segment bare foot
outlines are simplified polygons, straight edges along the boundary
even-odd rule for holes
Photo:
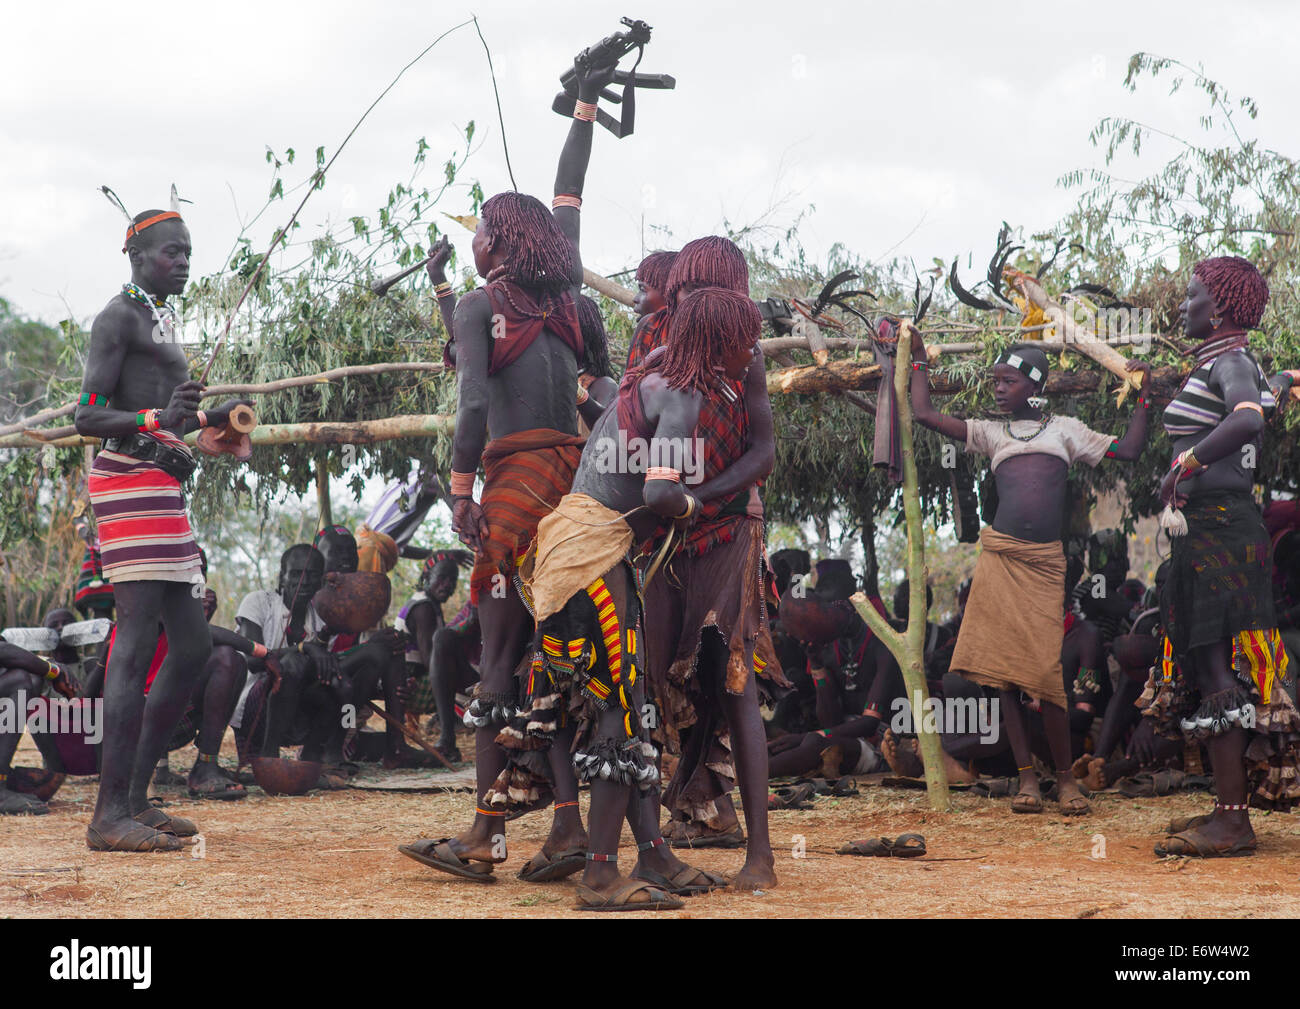
[[[916,778],[924,776],[924,767],[916,749],[916,739],[901,740],[893,734],[892,730],[886,730],[882,741],[881,752],[890,768],[899,776]]]
[[[770,851],[765,854],[750,853],[740,871],[732,880],[730,888],[741,891],[765,890],[775,888],[778,882],[774,869],[774,858]]]
[[[832,745],[823,750],[820,757],[821,761],[820,776],[830,781],[838,779],[841,775],[840,767],[843,761],[844,753],[843,747],[839,745]]]
[[[948,783],[969,783],[975,781],[978,776],[968,765],[962,763],[945,751],[940,747]]]
[[[1076,761],[1072,767],[1072,774],[1075,779],[1082,782],[1090,791],[1100,791],[1108,787],[1110,782],[1104,772],[1105,764],[1104,759],[1085,754]]]

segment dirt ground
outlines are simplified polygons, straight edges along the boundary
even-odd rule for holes
[[[1151,850],[1171,816],[1207,810],[1208,797],[1195,793],[1134,801],[1111,792],[1095,796],[1092,816],[1070,820],[1050,811],[1040,816],[1014,816],[1008,802],[954,792],[954,813],[931,813],[923,792],[881,787],[876,779],[863,779],[859,797],[817,799],[812,810],[773,812],[770,819],[780,886],[761,893],[718,892],[690,899],[677,917],[1300,917],[1300,823],[1288,815],[1254,816],[1260,847],[1256,857],[1215,861],[1155,858]],[[572,917],[572,881],[534,886],[515,879],[516,871],[539,847],[549,826],[549,814],[534,814],[509,825],[509,859],[488,886],[436,873],[398,854],[395,846],[419,837],[451,834],[468,821],[471,793],[419,794],[365,791],[315,792],[303,797],[270,797],[255,788],[240,802],[201,802],[169,790],[169,811],[198,820],[204,840],[202,851],[161,854],[94,853],[83,842],[95,792],[94,779],[69,779],[45,817],[0,818],[0,917]],[[848,839],[919,831],[928,840],[927,856],[910,860],[835,856],[833,850]],[[702,850],[685,854],[693,865],[733,873],[743,861],[739,851]],[[39,766],[39,758],[26,739],[15,763]],[[193,749],[172,754],[173,769],[188,768]],[[625,835],[622,856],[632,858],[631,836]]]

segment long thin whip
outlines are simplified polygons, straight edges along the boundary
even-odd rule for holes
[[[370,105],[356,122],[324,167],[317,169],[313,176],[315,183],[311,185],[286,225],[275,234],[270,245],[238,299],[227,319],[224,328],[200,377],[199,382],[205,382],[219,352],[229,333],[239,309],[266,266],[272,253],[280,242],[285,240],[299,214],[312,194],[323,186],[324,178],[340,154],[371,112],[399,81],[405,73],[448,35],[475,22],[472,18],[444,31],[398,72],[396,76]]]

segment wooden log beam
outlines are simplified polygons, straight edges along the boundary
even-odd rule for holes
[[[203,395],[204,399],[222,396],[270,393],[294,387],[316,384],[326,384],[339,378],[404,371],[442,372],[444,368],[441,362],[382,362],[377,364],[346,366],[305,376],[294,376],[262,383],[231,384],[208,386]],[[0,437],[27,430],[47,421],[74,414],[77,406],[76,402],[48,409],[8,425],[0,426]],[[46,438],[65,438],[75,433],[75,429],[69,426],[40,432]]]
[[[847,390],[874,389],[880,380],[881,368],[872,361],[827,361],[826,365],[814,365],[782,369],[768,372],[767,383],[769,395],[798,393],[802,394],[837,393]]]
[[[399,438],[449,436],[455,431],[455,415],[410,415],[373,420],[350,422],[314,422],[287,424],[259,425],[249,435],[253,446],[279,444],[369,444]],[[74,434],[49,440],[36,437],[29,431],[0,436],[0,448],[38,448],[48,444],[56,448],[98,444],[99,440]],[[185,439],[192,445],[197,437],[197,432],[193,432]]]
[[[1059,303],[1050,297],[1035,278],[1021,271],[1007,268],[1003,274],[1030,303],[1042,310],[1050,321],[1058,328],[1067,346],[1099,363],[1134,389],[1139,389],[1139,378],[1126,368],[1128,359],[1106,342],[1077,324]]]
[[[584,285],[627,307],[632,307],[635,296],[635,292],[602,275],[588,269],[584,268],[583,273],[583,281]]]
[[[847,390],[874,391],[879,385],[880,369],[871,362],[831,361],[825,366],[801,366],[770,371],[767,377],[769,395],[788,394],[839,394]],[[1081,371],[1054,371],[1050,373],[1046,387],[1046,394],[1060,396],[1091,394],[1109,381],[1097,370]],[[1185,375],[1177,367],[1158,367],[1152,370],[1151,394],[1154,401],[1167,401],[1174,396]],[[950,395],[963,391],[966,385],[937,371],[930,371],[930,388],[933,395]]]

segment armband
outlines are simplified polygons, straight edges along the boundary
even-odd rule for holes
[[[597,104],[593,102],[587,102],[580,100],[576,100],[573,115],[575,119],[587,122],[594,122],[596,118]]]
[[[911,367],[913,371],[922,372],[928,372],[929,366],[928,361],[911,361]]]
[[[138,430],[145,431],[154,431],[159,429],[160,425],[158,416],[160,412],[156,409],[151,409],[138,411],[136,415],[136,424]]]
[[[108,407],[108,397],[95,393],[82,393],[79,400],[79,405],[92,405]]]
[[[1184,473],[1193,473],[1205,468],[1205,465],[1195,458],[1193,449],[1187,449],[1176,458],[1173,468],[1177,469]]]
[[[1234,413],[1241,410],[1246,409],[1256,410],[1262,417],[1264,412],[1263,407],[1259,404],[1251,402],[1240,402],[1233,409]]]
[[[465,473],[457,472],[453,470],[450,475],[450,495],[454,497],[472,497],[473,487],[475,476],[475,472]]]
[[[558,194],[553,198],[552,205],[553,210],[562,207],[569,207],[576,210],[580,210],[582,202],[581,196],[576,194]]]
[[[1116,458],[1119,442],[1116,440],[1112,440],[1110,446],[1106,451],[1104,457],[1110,459]]]

